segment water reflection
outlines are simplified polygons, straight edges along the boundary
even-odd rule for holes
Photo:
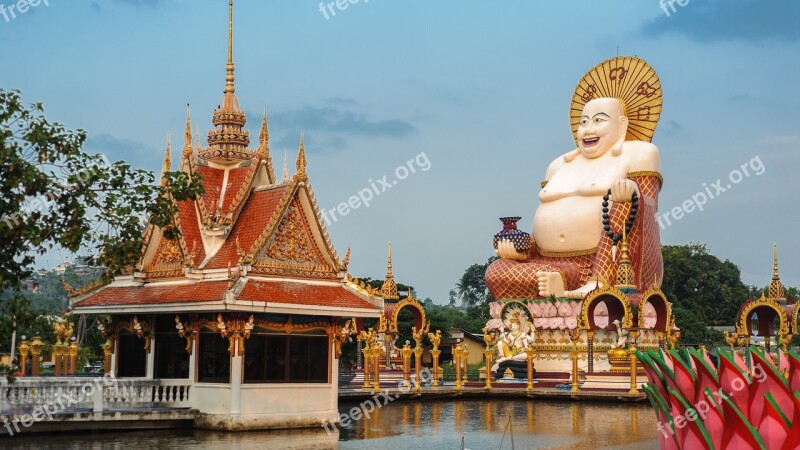
[[[658,449],[655,415],[648,404],[570,403],[549,401],[505,400],[498,399],[490,401],[477,400],[414,402],[396,402],[382,407],[380,414],[351,424],[340,431],[340,449],[398,449],[403,448],[450,449],[459,447],[463,435],[467,449],[499,448],[502,440],[504,448],[510,448],[511,431],[517,449],[566,449],[615,448]],[[378,435],[373,430],[381,430]]]
[[[323,429],[298,431],[229,433],[198,430],[168,430],[137,432],[82,433],[51,435],[21,435],[10,438],[0,438],[0,448],[18,450],[84,449],[97,450],[126,450],[149,448],[208,450],[221,448],[230,450],[269,449],[389,449],[422,448],[429,449],[458,449],[463,435],[466,447],[471,449],[502,448],[511,449],[511,434],[517,449],[582,449],[607,448],[658,449],[655,415],[649,405],[513,400],[488,400],[397,401],[375,409],[369,416],[340,429],[339,433],[328,434]],[[358,404],[342,403],[339,410],[345,413]]]

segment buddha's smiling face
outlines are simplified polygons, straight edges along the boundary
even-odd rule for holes
[[[625,136],[627,132],[628,119],[624,115],[621,102],[613,98],[599,98],[590,101],[584,107],[580,123],[577,132],[578,143],[581,153],[588,158],[595,158],[603,155]]]

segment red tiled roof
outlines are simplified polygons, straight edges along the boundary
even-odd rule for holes
[[[232,202],[240,191],[249,172],[258,167],[255,163],[251,167],[243,167],[231,169],[229,172],[227,182],[227,186],[223,202],[222,211],[227,213],[230,207]]]
[[[241,247],[245,252],[249,251],[255,241],[266,228],[275,210],[279,205],[286,194],[289,186],[254,192],[249,197],[230,234],[226,239],[222,247],[212,259],[204,268],[208,269],[217,268],[226,268],[228,264],[237,265],[239,257],[237,253],[236,243],[237,237]]]
[[[320,285],[292,282],[270,281],[257,281],[249,280],[237,300],[304,305],[376,309],[380,309],[341,285]]]
[[[202,182],[205,191],[202,197],[206,208],[211,216],[216,212],[218,203],[222,190],[222,183],[225,171],[222,169],[217,169],[206,166],[198,166],[197,171],[202,177],[203,181]]]
[[[221,300],[227,288],[227,281],[212,281],[210,282],[198,282],[193,284],[183,285],[141,286],[109,287],[75,304],[75,308],[95,306],[116,306],[150,304],[207,302]]]
[[[194,246],[194,259],[199,263],[205,259],[205,254],[201,231],[200,231],[198,218],[194,200],[185,200],[178,203],[178,212],[180,223],[181,232],[187,247],[187,251],[192,252]]]

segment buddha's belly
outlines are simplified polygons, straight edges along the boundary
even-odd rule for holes
[[[601,237],[602,227],[602,196],[594,197],[571,196],[540,204],[535,213],[533,232],[536,246],[541,250],[547,252],[571,252],[587,250],[597,247]]]

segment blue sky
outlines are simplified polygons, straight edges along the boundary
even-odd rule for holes
[[[393,240],[394,268],[399,281],[416,286],[418,295],[443,302],[465,268],[492,255],[491,236],[501,228],[498,216],[521,215],[520,226],[530,232],[539,184],[549,161],[573,147],[567,112],[574,85],[587,69],[616,54],[644,57],[659,73],[664,91],[664,112],[654,139],[662,154],[661,212],[674,208],[721,177],[725,186],[730,172],[758,157],[764,173],[744,178],[718,197],[662,230],[662,243],[706,242],[716,256],[736,262],[746,283],[765,285],[771,277],[772,241],[779,245],[782,278],[787,285],[800,285],[800,213],[798,206],[800,151],[800,1],[692,0],[666,15],[655,0],[621,1],[495,1],[363,0],[326,19],[316,0],[236,1],[235,58],[239,101],[248,114],[251,136],[256,136],[261,110],[269,107],[272,151],[277,167],[288,150],[292,170],[300,132],[305,131],[311,181],[321,208],[333,208],[384,175],[394,178],[395,168],[424,151],[431,170],[417,172],[328,227],[340,255],[351,245],[353,275],[383,277],[386,241]],[[7,21],[0,14],[0,87],[21,89],[27,102],[44,101],[48,117],[90,132],[88,149],[158,171],[168,130],[179,147],[186,103],[191,103],[194,123],[205,136],[223,88],[227,24],[226,0],[52,0]]]

